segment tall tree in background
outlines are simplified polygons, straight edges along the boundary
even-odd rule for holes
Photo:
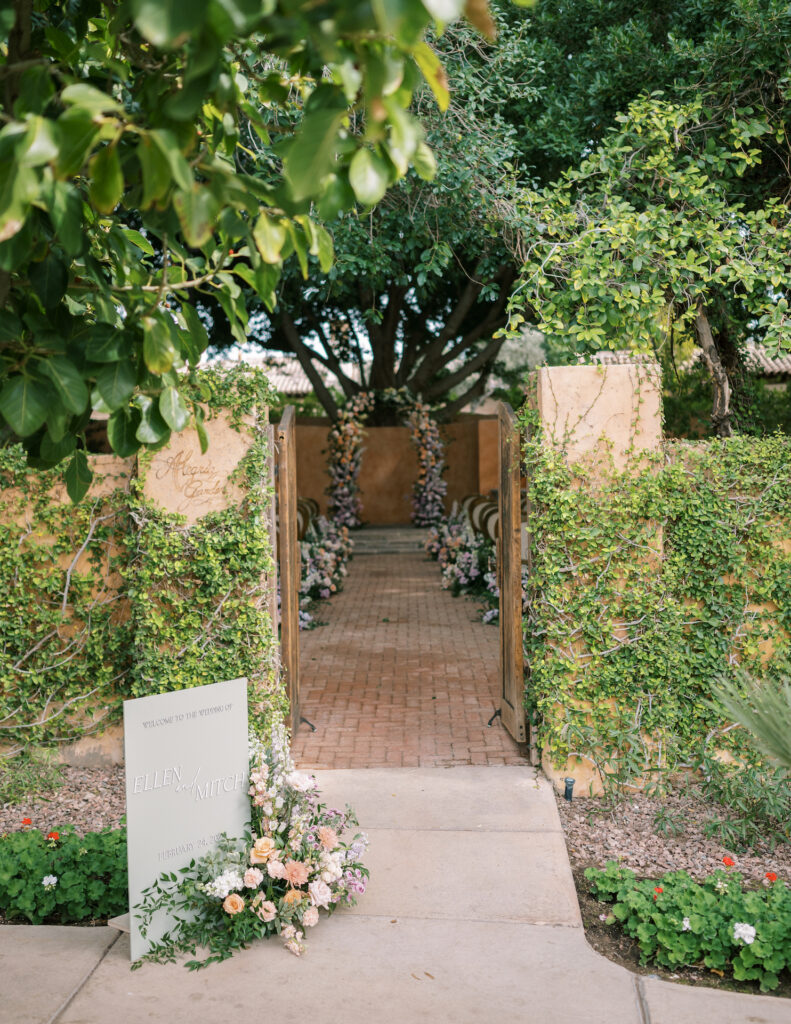
[[[0,239],[0,414],[8,435],[22,439],[34,465],[53,466],[65,459],[68,491],[77,500],[90,484],[84,432],[93,410],[110,414],[108,440],[120,456],[165,443],[171,432],[195,422],[203,441],[200,406],[187,403],[184,388],[209,339],[196,310],[196,296],[211,294],[238,340],[247,336],[246,294],[272,304],[280,273],[290,254],[305,279],[311,256],[325,273],[332,264],[332,241],[319,219],[355,205],[372,206],[412,164],[428,175],[434,166],[419,123],[406,109],[423,75],[443,105],[448,99],[441,63],[422,39],[435,14],[447,23],[462,12],[464,0],[403,0],[398,4],[273,0],[131,1],[122,5],[96,0],[15,0],[0,11]],[[486,25],[486,4],[470,3],[473,18]]]
[[[743,349],[748,336],[773,348],[788,347],[785,323],[788,288],[786,203],[791,189],[791,117],[787,77],[791,47],[791,9],[776,0],[713,0],[591,3],[575,0],[561,6],[541,3],[531,21],[532,54],[541,61],[540,92],[529,111],[531,129],[525,157],[535,166],[538,186],[556,186],[523,194],[524,238],[529,253],[514,306],[519,315],[551,332],[550,344],[558,354],[590,351],[600,347],[659,349],[685,321],[700,345],[713,382],[715,430],[728,434],[747,406]]]
[[[251,334],[266,348],[297,355],[329,416],[337,413],[336,398],[324,379],[328,371],[346,398],[363,389],[405,388],[435,406],[446,420],[484,391],[504,338],[497,333],[506,325],[506,304],[519,262],[509,242],[514,236],[512,195],[520,173],[525,102],[534,92],[535,63],[523,55],[527,14],[505,2],[495,12],[499,27],[498,42],[487,41],[463,24],[450,29],[433,44],[449,76],[450,106],[443,114],[428,89],[418,92],[412,110],[426,128],[427,140],[437,159],[437,174],[427,181],[410,171],[373,210],[358,209],[341,214],[331,225],[337,258],[328,272],[316,268],[306,285],[293,267],[284,274],[275,307]],[[374,422],[385,422],[396,413],[384,399],[374,411]]]

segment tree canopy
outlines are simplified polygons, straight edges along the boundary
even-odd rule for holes
[[[98,0],[17,0],[0,13],[5,44],[0,49],[0,412],[9,433],[23,440],[33,464],[51,466],[67,458],[66,478],[71,497],[80,498],[90,481],[83,433],[93,410],[109,414],[108,440],[119,455],[133,454],[140,445],[156,446],[194,420],[203,439],[200,406],[184,400],[184,386],[209,340],[196,308],[196,295],[207,294],[222,308],[235,338],[246,337],[248,294],[272,306],[282,266],[291,255],[305,278],[312,256],[325,273],[333,263],[332,239],[320,221],[356,204],[367,209],[411,166],[428,177],[435,167],[418,119],[408,109],[416,85],[425,77],[442,107],[448,104],[442,64],[422,38],[434,18],[450,21],[462,12],[463,0],[406,0],[396,4],[255,0],[132,0],[122,6]],[[471,17],[487,28],[485,4],[469,3]]]
[[[391,189],[374,210],[350,209],[331,222],[337,259],[327,272],[315,266],[306,285],[293,265],[283,276],[276,307],[251,333],[264,347],[296,353],[330,416],[336,413],[336,399],[323,379],[328,371],[347,398],[361,389],[408,388],[450,418],[473,397],[482,394],[504,339],[496,334],[506,323],[506,302],[519,265],[507,241],[511,223],[511,198],[524,135],[521,128],[525,97],[532,95],[535,69],[521,51],[527,15],[509,3],[493,9],[499,31],[496,46],[460,22],[432,41],[449,77],[450,106],[443,113],[426,87],[417,91],[412,108],[425,127],[427,141],[437,158],[437,175],[427,182],[411,171]],[[383,420],[394,413],[384,398],[375,409],[374,420]]]

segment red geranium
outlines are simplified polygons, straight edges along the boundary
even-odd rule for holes
[[[778,877],[776,873],[772,871],[766,873],[765,877],[768,881],[772,883],[776,881]]]
[[[28,817],[26,817],[22,819],[21,824],[24,826],[28,826],[32,825],[32,819]]]
[[[51,831],[47,834],[47,838],[53,840],[59,840],[59,833],[56,831]]]
[[[663,893],[663,888],[658,886],[654,888],[654,900],[657,900],[659,894]]]
[[[726,856],[722,858],[722,862],[726,867],[730,868],[735,866],[735,861],[730,856],[726,855]]]

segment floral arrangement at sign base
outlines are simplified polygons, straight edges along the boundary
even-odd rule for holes
[[[357,481],[361,465],[364,431],[363,420],[373,407],[374,397],[370,392],[359,392],[339,414],[328,435],[329,444],[327,466],[331,482],[328,488],[330,517],[340,526],[355,528],[361,525],[362,504],[359,498]]]
[[[199,946],[209,951],[204,960],[192,959],[184,965],[193,970],[229,958],[236,949],[245,948],[256,939],[278,935],[288,951],[298,956],[304,952],[306,931],[318,923],[322,909],[329,916],[340,906],[353,906],[366,889],[368,871],[361,862],[368,838],[358,831],[347,841],[343,835],[358,823],[349,807],[344,812],[321,805],[315,777],[295,771],[284,725],[277,724],[266,741],[250,740],[250,771],[251,833],[243,837],[223,837],[216,850],[192,862],[177,874],[165,874],[144,892],[142,904],[134,908],[144,936],[155,915],[166,910],[175,920],[174,926],[134,967],[146,961],[173,962],[180,953],[196,954]]]
[[[716,871],[702,882],[696,882],[684,871],[669,872],[659,879],[638,879],[633,872],[612,861],[604,869],[588,868],[585,872],[595,898],[614,904],[606,923],[619,923],[624,932],[638,940],[642,964],[652,961],[665,967],[676,968],[685,965],[701,965],[722,976],[728,971],[736,981],[757,981],[762,992],[771,991],[779,987],[781,974],[791,971],[791,889],[771,869],[765,873],[763,889],[745,891],[733,858],[727,856],[722,859],[725,869]]]

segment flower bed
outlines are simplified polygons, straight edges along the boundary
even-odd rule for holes
[[[21,829],[0,838],[0,911],[7,920],[23,920],[33,924],[66,924],[107,918],[123,913],[128,909],[125,830],[111,829],[80,835],[67,826],[45,833],[34,827],[32,818],[21,819]]]
[[[251,739],[250,784],[252,833],[244,837],[224,837],[217,850],[195,861],[178,875],[164,875],[146,891],[139,911],[142,934],[158,912],[165,909],[176,917],[176,923],[164,940],[154,944],[144,960],[172,962],[180,952],[195,955],[198,946],[206,947],[210,954],[203,960],[190,960],[185,966],[194,969],[229,958],[235,949],[245,947],[254,939],[279,935],[288,951],[300,956],[304,950],[305,930],[318,924],[321,909],[330,914],[342,905],[353,905],[365,889],[369,871],[360,862],[368,842],[364,834],[356,833],[347,842],[342,835],[357,823],[351,810],[329,809],[319,802],[316,779],[294,770],[284,726],[276,725],[266,743]]]
[[[727,855],[723,860],[726,870],[718,870],[701,882],[695,882],[686,871],[669,872],[657,880],[639,878],[631,871],[611,861],[604,870],[589,868],[585,874],[597,899],[613,904],[605,922],[612,925],[619,923],[624,932],[638,941],[643,964],[650,961],[669,968],[701,964],[721,977],[727,971],[736,981],[758,981],[761,991],[772,991],[780,985],[781,974],[791,969],[791,889],[772,871],[765,872],[763,889],[745,890],[733,859]]]

